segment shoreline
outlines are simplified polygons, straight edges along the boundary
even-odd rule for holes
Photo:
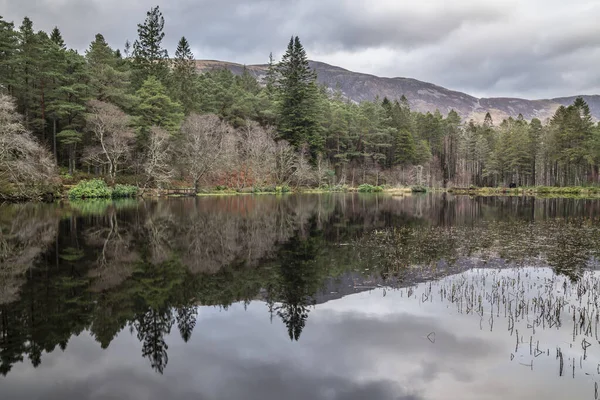
[[[338,189],[318,188],[289,189],[283,190],[255,191],[246,189],[242,190],[225,189],[217,190],[206,188],[195,194],[191,193],[187,194],[169,193],[180,189],[148,189],[138,195],[128,198],[164,198],[229,196],[250,195],[267,195],[310,194],[354,193],[369,194],[382,194],[396,196],[401,196],[425,193],[447,193],[458,196],[491,196],[513,197],[524,196],[544,198],[570,198],[593,199],[600,198],[600,187],[558,187],[538,186],[536,187],[522,187],[516,188],[490,187],[476,188],[478,187],[461,188],[453,187],[445,189],[441,188],[421,188],[427,191],[413,189],[409,187],[382,187],[380,191],[370,192],[362,192],[358,187]],[[69,200],[68,191],[74,185],[63,185],[60,194],[43,194],[29,197],[0,194],[0,203],[35,203],[39,202],[48,203],[59,201]],[[98,200],[97,198],[79,199],[79,201]]]

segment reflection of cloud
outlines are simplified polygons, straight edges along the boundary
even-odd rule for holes
[[[154,374],[140,354],[140,344],[128,331],[121,332],[105,352],[86,334],[72,338],[65,352],[56,351],[46,356],[40,368],[34,371],[28,363],[18,364],[1,385],[4,398],[151,399],[179,398],[190,399],[386,399],[416,400],[421,399],[492,400],[585,398],[594,389],[589,378],[578,371],[578,379],[564,378],[557,380],[557,365],[553,354],[536,357],[534,371],[518,363],[530,361],[529,346],[523,345],[512,362],[510,356],[515,350],[515,337],[506,328],[507,319],[500,315],[492,332],[479,315],[457,313],[456,305],[437,299],[423,303],[421,294],[431,286],[432,293],[439,293],[440,286],[463,282],[476,284],[485,274],[488,286],[492,284],[492,276],[515,276],[518,271],[472,271],[436,282],[419,285],[409,300],[406,290],[389,290],[384,298],[381,290],[357,294],[316,306],[311,312],[306,328],[299,342],[290,342],[285,326],[277,319],[270,325],[266,305],[261,302],[251,302],[245,311],[243,304],[235,304],[226,311],[209,307],[201,307],[195,331],[189,343],[184,344],[175,330],[166,340],[169,346],[169,365],[164,375]],[[563,329],[539,329],[534,340],[540,340],[540,348],[553,350],[558,346],[568,347],[572,326],[566,324]],[[524,286],[532,288],[526,295],[536,296],[541,282],[552,276],[550,269],[520,269]],[[527,319],[522,319],[517,328],[528,343]],[[436,332],[435,344],[426,339],[429,332]],[[590,352],[589,363],[596,365],[597,361]]]
[[[195,335],[188,344],[184,344],[175,336],[168,337],[170,364],[163,377],[152,374],[139,353],[139,343],[124,331],[104,353],[86,337],[73,339],[65,354],[53,353],[47,356],[47,363],[34,372],[21,365],[11,374],[6,393],[19,393],[32,397],[31,389],[51,394],[51,398],[101,398],[110,394],[118,398],[147,399],[181,398],[194,392],[193,398],[220,399],[254,398],[263,400],[274,399],[417,399],[428,381],[438,379],[440,374],[449,372],[457,381],[462,378],[452,366],[455,362],[466,364],[468,360],[487,357],[490,353],[481,340],[460,338],[436,324],[435,319],[407,314],[391,315],[385,319],[379,316],[315,309],[307,330],[307,335],[294,345],[285,337],[285,329],[279,321],[269,324],[263,303],[253,303],[245,313],[237,305],[225,313],[216,313],[216,309],[203,309]],[[37,379],[36,388],[27,387],[24,375],[49,375],[44,379]],[[438,339],[435,346],[422,336],[435,329]],[[64,385],[53,386],[52,381],[64,381]]]

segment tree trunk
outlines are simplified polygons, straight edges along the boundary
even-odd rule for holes
[[[55,161],[58,165],[57,150],[57,142],[56,137],[57,131],[56,133],[57,127],[56,119],[54,117],[53,122],[53,149]]]

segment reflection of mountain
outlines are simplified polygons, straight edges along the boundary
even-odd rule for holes
[[[11,206],[0,210],[0,256],[2,279],[0,286],[8,295],[0,305],[0,370],[6,375],[14,364],[29,358],[35,366],[42,362],[42,353],[65,347],[72,336],[86,330],[106,349],[121,330],[129,327],[142,344],[142,353],[156,371],[162,372],[169,362],[165,336],[176,329],[185,342],[191,339],[197,326],[196,306],[213,305],[228,308],[231,304],[263,298],[274,316],[284,322],[290,338],[298,341],[314,304],[380,285],[403,287],[449,275],[484,263],[495,266],[543,263],[576,280],[600,250],[600,228],[589,219],[598,215],[600,202],[589,200],[443,197],[434,195],[401,197],[352,195],[252,196],[168,200],[85,206],[57,208],[52,205]],[[8,270],[6,260],[19,260],[17,269]]]

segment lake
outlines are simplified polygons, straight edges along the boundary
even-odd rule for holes
[[[471,197],[436,194],[398,196],[350,194],[308,195],[260,195],[66,203],[0,205],[0,399],[358,399],[599,399],[600,343],[598,336],[600,289],[600,200],[517,197]]]

